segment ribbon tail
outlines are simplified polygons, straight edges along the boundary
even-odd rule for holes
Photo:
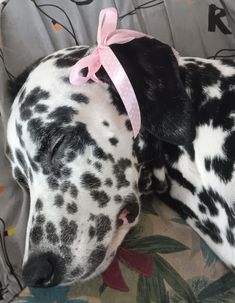
[[[133,129],[134,137],[136,137],[140,131],[141,123],[140,111],[137,99],[134,90],[130,81],[124,69],[118,59],[109,47],[107,47],[99,50],[100,56],[100,61],[109,76],[116,88],[123,102],[127,112]]]

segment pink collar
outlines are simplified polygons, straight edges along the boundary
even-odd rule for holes
[[[116,30],[118,18],[117,12],[115,8],[107,8],[100,11],[97,39],[98,45],[91,54],[81,59],[72,67],[70,75],[70,82],[74,85],[83,85],[90,79],[99,83],[100,81],[96,76],[96,72],[103,66],[116,88],[123,102],[126,109],[133,129],[134,137],[136,137],[140,131],[141,123],[140,111],[137,99],[134,90],[126,73],[121,64],[109,46],[110,45],[115,43],[122,44],[126,43],[134,39],[143,37],[148,35],[136,31],[120,29]],[[88,67],[88,73],[86,77],[83,77],[80,72],[84,68]]]

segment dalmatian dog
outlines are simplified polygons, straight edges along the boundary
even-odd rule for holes
[[[179,212],[228,266],[233,269],[235,265],[235,179],[234,174],[235,152],[235,65],[233,61],[192,58],[177,58],[169,46],[157,40],[143,37],[124,44],[112,44],[111,48],[123,66],[131,82],[137,97],[141,113],[141,132],[134,139],[131,125],[120,97],[104,69],[99,70],[97,76],[103,83],[89,82],[81,86],[72,86],[68,80],[72,65],[91,51],[88,47],[78,46],[61,50],[38,61],[10,84],[13,103],[8,123],[7,142],[7,153],[12,165],[13,176],[31,200],[27,229],[23,267],[24,284],[33,287],[46,287],[88,280],[104,271],[110,264],[125,236],[138,221],[140,210],[140,195],[153,192]]]

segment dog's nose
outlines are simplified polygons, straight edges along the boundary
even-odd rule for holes
[[[129,224],[134,222],[136,218],[139,214],[140,210],[138,203],[131,203],[127,205],[120,211],[120,212],[118,216],[117,222],[117,226],[120,226],[124,224],[129,223]]]
[[[50,252],[42,254],[34,255],[30,256],[27,262],[23,268],[23,281],[26,286],[37,288],[43,288],[55,286],[61,283],[65,272],[65,264],[62,258],[59,256]]]

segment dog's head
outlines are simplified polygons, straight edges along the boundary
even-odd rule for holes
[[[80,57],[86,55],[86,49],[79,47],[60,51],[41,60],[30,73],[16,97],[9,118],[7,139],[14,177],[30,197],[30,209],[26,239],[23,275],[26,284],[35,287],[44,287],[86,280],[104,271],[111,262],[118,248],[128,231],[137,223],[140,210],[138,187],[139,176],[138,163],[142,151],[146,151],[147,144],[142,134],[148,132],[158,139],[177,144],[185,144],[193,138],[193,125],[191,117],[191,106],[180,79],[177,61],[170,47],[154,39],[143,38],[121,45],[113,45],[112,49],[119,59],[127,73],[135,91],[140,105],[142,120],[142,133],[134,140],[130,124],[121,100],[110,80],[102,68],[97,75],[103,80],[103,84],[90,82],[80,87],[72,86],[68,80],[71,67]]]

